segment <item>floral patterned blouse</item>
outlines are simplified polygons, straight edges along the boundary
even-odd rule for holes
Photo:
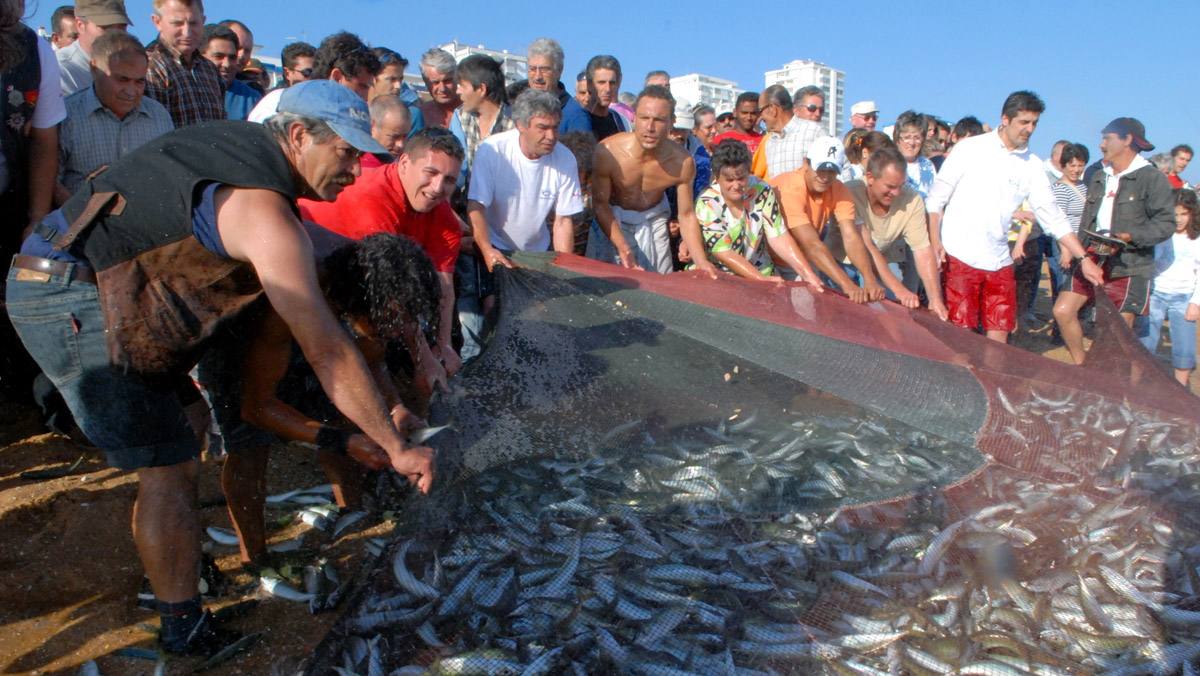
[[[729,273],[727,268],[711,254],[727,251],[732,251],[744,257],[765,276],[773,274],[773,263],[768,251],[767,240],[787,233],[781,210],[770,185],[751,177],[743,202],[743,213],[740,218],[734,217],[730,212],[718,185],[714,184],[705,190],[697,200],[695,212],[699,222],[706,249],[717,268]]]

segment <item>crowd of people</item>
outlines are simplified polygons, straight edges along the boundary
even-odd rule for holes
[[[574,253],[629,268],[665,274],[691,269],[702,279],[730,275],[767,283],[806,281],[816,292],[836,288],[855,303],[894,301],[1003,342],[1029,317],[1046,259],[1057,328],[1076,363],[1086,357],[1080,313],[1101,288],[1153,352],[1169,320],[1173,367],[1184,385],[1195,364],[1195,320],[1200,317],[1200,204],[1180,176],[1193,154],[1186,144],[1147,160],[1154,147],[1136,118],[1120,117],[1099,131],[1102,158],[1092,163],[1086,143],[1060,141],[1044,162],[1029,147],[1045,105],[1034,92],[1017,91],[1002,101],[995,131],[970,116],[952,124],[913,110],[901,112],[889,130],[876,130],[881,111],[870,100],[851,107],[852,130],[841,140],[827,132],[823,89],[771,87],[741,94],[729,111],[677,100],[665,71],[649,72],[638,95],[623,95],[621,63],[611,55],[593,56],[570,89],[562,81],[565,53],[550,37],[529,43],[527,80],[508,83],[499,63],[481,54],[457,60],[438,48],[420,56],[423,95],[404,82],[407,58],[344,32],[282,49],[283,80],[273,89],[252,57],[253,33],[239,20],[207,24],[201,0],[154,0],[155,40],[145,45],[125,30],[132,23],[121,0],[79,0],[55,12],[50,43],[37,38],[10,5],[0,27],[0,69],[11,93],[2,100],[0,207],[13,223],[0,247],[12,264],[7,280],[6,385],[39,371],[61,395],[81,430],[117,466],[139,474],[133,533],[162,623],[161,642],[170,653],[211,654],[236,638],[204,613],[198,591],[200,544],[195,488],[202,447],[225,456],[222,482],[246,567],[264,565],[267,449],[277,436],[314,445],[342,506],[357,507],[362,469],[391,468],[427,492],[435,475],[431,450],[409,442],[431,394],[481,351],[496,295],[494,274],[514,250]]]

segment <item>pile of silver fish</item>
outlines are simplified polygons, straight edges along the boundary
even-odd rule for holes
[[[501,674],[884,674],[1109,675],[1196,673],[1200,650],[1200,539],[1158,512],[1167,497],[1182,505],[1200,483],[1195,426],[1160,420],[1133,420],[1133,434],[1105,434],[1121,453],[1099,467],[1060,458],[1050,475],[984,461],[979,452],[870,415],[856,419],[796,419],[783,434],[759,435],[751,419],[654,439],[637,423],[607,434],[589,457],[545,457],[497,467],[468,480],[475,514],[448,533],[411,536],[389,548],[390,573],[343,622],[344,646],[336,673],[346,676]],[[1057,401],[1005,402],[1005,408],[1023,424],[1051,425]],[[944,493],[941,489],[972,474],[967,483]]]

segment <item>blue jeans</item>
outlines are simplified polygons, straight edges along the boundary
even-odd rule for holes
[[[175,391],[177,383],[160,390],[132,376],[118,374],[110,368],[105,335],[105,326],[95,285],[55,275],[47,281],[17,281],[17,269],[11,269],[7,281],[7,308],[14,327],[26,348],[60,392],[82,430],[92,442],[105,451],[110,466],[123,469],[174,465],[199,456],[200,449]]]
[[[1152,354],[1156,354],[1161,335],[1161,330],[1164,319],[1169,320],[1169,333],[1171,341],[1171,364],[1174,369],[1189,370],[1196,367],[1196,323],[1184,320],[1191,294],[1170,294],[1156,290],[1151,293],[1149,317],[1139,318],[1138,334],[1142,343]]]
[[[1046,259],[1049,273],[1049,279],[1052,299],[1057,299],[1058,292],[1064,286],[1065,276],[1070,273],[1062,269],[1059,261],[1061,254],[1061,248],[1056,239],[1049,235],[1044,235],[1039,238],[1039,254]],[[1038,268],[1040,274],[1040,262]]]
[[[494,274],[488,271],[483,262],[466,253],[461,253],[455,262],[455,275],[460,285],[456,298],[456,308],[461,328],[463,341],[460,357],[464,363],[471,361],[481,353],[483,346],[483,333],[485,321],[482,305],[483,298],[496,294]]]

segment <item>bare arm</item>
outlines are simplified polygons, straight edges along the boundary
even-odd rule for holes
[[[258,323],[247,347],[242,366],[243,381],[241,416],[248,422],[288,439],[315,444],[321,423],[312,420],[277,397],[278,384],[286,374],[291,354],[292,336],[285,322],[272,310],[268,308]],[[355,434],[350,437],[347,450],[350,456],[360,463],[373,469],[380,469],[389,466],[389,459],[380,447],[363,434]]]
[[[452,334],[452,329],[456,300],[453,281],[453,273],[439,271],[438,275],[441,292],[441,300],[439,306],[440,318],[438,336],[438,350],[447,378],[452,377],[462,368],[461,356],[453,349]]]
[[[688,251],[702,252],[706,250],[704,246],[699,222],[695,213],[695,197],[693,193],[693,186],[695,175],[695,163],[693,158],[687,157],[682,172],[683,180],[677,187],[678,218],[680,233]],[[706,256],[694,256],[694,269],[713,279],[718,277],[719,272]],[[753,269],[759,278],[763,276],[740,255],[733,253]],[[718,256],[727,267],[733,268],[722,257]],[[742,274],[741,270],[736,270],[738,274]]]
[[[572,253],[574,250],[574,222],[571,216],[556,215],[553,225],[552,232],[552,243],[554,251],[560,253]]]
[[[760,271],[743,256],[733,250],[724,250],[713,254],[724,266],[740,277],[754,281],[783,281],[778,278],[767,276]]]
[[[272,191],[222,187],[216,193],[218,230],[229,257],[253,264],[270,304],[288,326],[335,406],[387,452],[394,470],[407,476],[425,493],[429,490],[433,477],[432,451],[408,445],[396,429],[365,360],[329,309],[318,284],[311,243],[285,199]]]
[[[640,269],[611,209],[610,202],[612,190],[612,175],[619,170],[619,164],[608,148],[602,143],[597,146],[595,153],[595,167],[592,186],[593,207],[597,224],[601,230],[610,240],[618,252],[622,266],[635,269]],[[703,246],[696,251],[704,251]]]
[[[490,243],[490,231],[486,217],[486,207],[478,201],[468,200],[468,218],[473,234],[475,244],[489,272],[493,271],[495,265],[500,264],[507,268],[513,268],[513,263]]]
[[[929,302],[929,309],[937,315],[941,320],[946,321],[950,317],[942,295],[940,279],[938,272],[938,266],[933,247],[929,246],[913,251],[918,274],[924,285]]]
[[[44,129],[32,128],[29,135],[28,165],[29,217],[22,239],[31,233],[33,224],[41,221],[51,210],[57,180],[58,166],[58,127],[54,126]]]
[[[942,243],[941,230],[941,225],[942,217],[941,213],[928,212],[927,215],[928,226],[930,239],[936,264],[939,268],[945,264],[946,260],[946,253]]]
[[[878,273],[880,281],[898,300],[905,307],[914,308],[919,306],[919,299],[916,294],[909,291],[891,270],[885,257],[876,245],[863,224],[861,234],[861,239],[870,256],[874,268]]]
[[[845,220],[839,222],[844,247],[852,265],[857,269],[862,276],[864,283],[863,287],[869,300],[874,301],[882,300],[886,295],[884,290],[877,281],[871,263],[871,256],[864,241],[863,237],[853,220]]]
[[[863,303],[869,300],[867,291],[853,283],[822,241],[811,224],[803,223],[794,226],[789,223],[789,230],[798,242],[801,248],[813,263],[845,291],[851,300],[856,303]]]

